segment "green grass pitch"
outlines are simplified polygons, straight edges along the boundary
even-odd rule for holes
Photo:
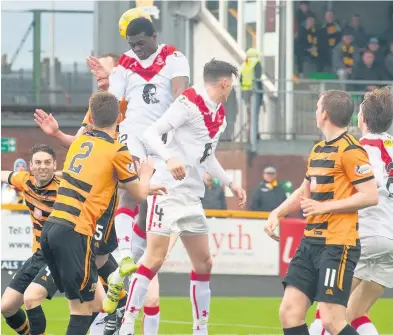
[[[250,334],[254,335],[277,334],[282,334],[278,317],[278,310],[281,298],[264,298],[232,297],[230,298],[213,298],[211,304],[211,309],[209,323],[209,334],[214,335],[220,335]],[[184,297],[179,298],[173,297],[163,297],[161,300],[161,315],[160,334],[174,335],[177,334],[190,334],[192,317],[191,316],[191,307],[189,299]],[[47,328],[46,335],[64,335],[68,321],[69,314],[67,302],[64,298],[56,298],[52,301],[49,301],[44,304],[44,308],[47,318]],[[371,312],[371,318],[381,334],[393,334],[393,320],[392,316],[393,306],[393,299],[380,299]],[[2,318],[2,335],[13,335],[15,334],[5,323]],[[315,309],[315,303],[313,307],[309,312],[308,325],[313,318]],[[140,327],[140,321],[137,325],[136,334],[141,334]]]

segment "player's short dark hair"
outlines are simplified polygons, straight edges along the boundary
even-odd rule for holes
[[[377,89],[372,92],[368,92],[365,96],[361,106],[362,113],[366,124],[369,131],[377,134],[382,133],[388,130],[392,124],[393,120],[393,93],[391,87],[382,87],[384,88]]]
[[[93,121],[93,125],[96,127],[101,128],[109,127],[116,123],[119,113],[119,102],[117,98],[112,94],[108,92],[98,92],[94,93],[90,99],[90,109]]]
[[[120,55],[115,53],[105,53],[101,54],[98,58],[105,58],[109,57],[113,58],[114,62],[116,63],[120,57]]]
[[[32,161],[32,159],[33,155],[39,152],[43,152],[47,153],[51,156],[54,161],[56,160],[56,154],[53,148],[50,146],[46,144],[35,144],[30,150],[30,161]]]
[[[153,25],[151,21],[146,18],[142,17],[138,17],[130,22],[127,28],[126,32],[126,36],[133,36],[138,35],[143,33],[146,35],[144,36],[152,37],[155,33],[156,32]]]
[[[329,119],[334,126],[338,127],[343,128],[348,126],[354,111],[354,103],[350,94],[344,91],[336,90],[331,90],[320,93],[320,96],[323,97],[322,104],[322,109],[327,112]]]
[[[203,75],[204,81],[209,82],[215,82],[221,78],[224,77],[232,77],[233,74],[236,77],[238,77],[238,68],[235,66],[227,62],[223,61],[217,60],[213,58],[212,60],[205,64],[204,69]]]

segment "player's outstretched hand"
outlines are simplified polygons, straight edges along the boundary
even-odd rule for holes
[[[318,215],[323,214],[328,212],[327,207],[326,209],[327,203],[321,202],[304,197],[301,197],[300,205],[305,217]]]
[[[90,56],[86,57],[86,62],[92,73],[95,77],[97,80],[104,79],[108,78],[110,73],[104,67],[99,61],[98,58],[97,58],[93,56]]]
[[[169,171],[170,171],[175,180],[182,180],[185,178],[186,172],[183,162],[175,158],[169,158],[166,163]]]
[[[162,185],[150,185],[150,188],[149,195],[163,195],[168,193],[167,187]]]
[[[279,223],[279,219],[276,213],[275,212],[271,212],[267,221],[264,228],[265,232],[269,235],[268,236],[277,241],[279,241],[279,236],[275,233],[275,229],[278,227]]]
[[[44,111],[41,109],[36,109],[34,115],[34,120],[37,125],[41,128],[44,133],[50,136],[53,136],[58,132],[59,128],[57,120],[50,113],[49,115]]]
[[[238,185],[231,183],[230,186],[230,188],[235,197],[238,199],[238,203],[241,208],[245,208],[244,207],[246,203],[247,199],[246,191]]]

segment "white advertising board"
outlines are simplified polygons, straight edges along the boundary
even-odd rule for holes
[[[2,269],[14,270],[30,257],[32,253],[32,246],[33,230],[30,215],[14,213],[2,210],[1,217],[1,237],[0,241],[1,247],[1,253]]]
[[[254,275],[278,275],[279,271],[279,243],[268,237],[264,231],[264,226],[265,220],[251,219],[227,218],[209,218],[210,239],[209,240],[213,262],[212,274],[221,274]],[[174,247],[160,272],[187,273],[191,272],[191,265],[186,251],[180,239]]]
[[[212,274],[259,275],[279,275],[279,244],[267,236],[263,229],[266,220],[233,218],[208,218],[210,231],[209,240],[213,262]],[[2,268],[12,270],[30,257],[32,252],[32,226],[29,215],[12,213],[7,211],[2,211],[1,221],[1,252]],[[186,250],[179,238],[160,272],[181,273],[189,273],[192,268]]]

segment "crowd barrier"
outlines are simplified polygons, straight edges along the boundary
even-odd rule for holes
[[[272,276],[285,275],[289,263],[294,254],[303,234],[304,220],[288,218],[281,220],[279,229],[280,237],[279,243],[268,237],[264,231],[264,226],[269,213],[261,212],[210,210],[206,210],[210,231],[210,246],[213,259],[213,274],[259,275]],[[23,205],[14,205],[2,204],[1,227],[2,236],[1,240],[2,270],[16,271],[31,254],[32,236],[32,226],[30,218],[26,212],[27,208]],[[177,242],[161,270],[162,272],[179,273],[190,273],[191,266],[182,242]]]

